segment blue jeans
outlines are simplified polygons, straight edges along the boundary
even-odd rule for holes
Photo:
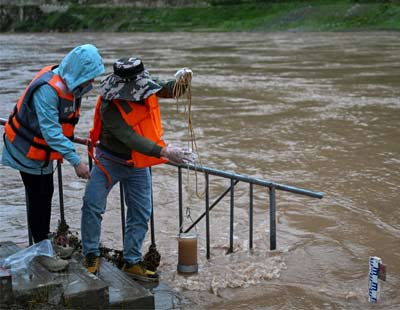
[[[108,153],[98,149],[97,152],[97,158],[111,176],[112,180],[111,186],[107,189],[107,179],[104,173],[94,164],[90,178],[86,186],[83,202],[81,222],[81,229],[83,252],[85,256],[90,253],[100,256],[99,247],[102,217],[106,208],[107,197],[112,188],[117,182],[121,182],[123,186],[125,201],[127,208],[123,255],[126,262],[133,264],[139,262],[142,258],[142,245],[148,228],[148,224],[151,214],[151,177],[149,168],[136,168],[124,165],[108,159],[103,156],[112,157]]]

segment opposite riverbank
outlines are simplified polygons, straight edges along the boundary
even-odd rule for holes
[[[131,3],[120,3],[114,6],[108,3],[98,4],[92,4],[88,1],[60,1],[55,5],[33,5],[28,1],[21,5],[5,4],[0,5],[0,32],[65,32],[86,31],[93,32],[97,31],[108,32],[143,32],[186,31],[191,32],[274,31],[378,31],[384,30],[400,31],[400,1],[359,1],[349,0],[329,1],[325,0],[309,1],[248,1],[191,1],[191,5],[178,5],[168,5],[168,0],[163,8],[158,4],[151,8],[152,0],[143,6]],[[84,5],[75,3],[84,2]]]

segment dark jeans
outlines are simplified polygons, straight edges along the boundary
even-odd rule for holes
[[[54,189],[53,178],[53,174],[39,175],[34,175],[22,172],[20,172],[25,187],[28,204],[28,221],[34,242],[37,243],[47,238],[50,231],[51,205]]]

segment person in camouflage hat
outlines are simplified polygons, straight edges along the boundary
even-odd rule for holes
[[[162,87],[155,81],[151,79],[149,72],[145,69],[142,61],[137,58],[129,58],[131,59],[122,58],[114,63],[114,72],[101,82],[101,89],[102,97],[107,100],[118,99],[132,101],[141,101],[153,94],[157,93]]]
[[[141,249],[144,240],[152,210],[151,199],[152,186],[149,167],[158,164],[169,161],[178,164],[194,162],[194,153],[178,147],[167,146],[162,139],[162,130],[158,98],[174,98],[184,94],[185,87],[181,82],[191,80],[193,72],[186,68],[177,71],[173,80],[165,81],[152,78],[139,58],[121,58],[113,64],[113,73],[106,77],[101,84],[101,94],[97,102],[93,128],[90,133],[92,145],[97,143],[95,160],[96,164],[91,172],[91,177],[86,186],[83,202],[81,224],[82,245],[87,270],[92,273],[97,273],[99,266],[99,247],[102,215],[105,211],[107,196],[113,186],[119,181],[123,185],[127,207],[127,217],[123,251],[124,263],[123,270],[137,279],[147,281],[158,281],[158,274],[154,271],[148,270],[143,262]],[[177,89],[182,90],[180,94],[176,94]],[[178,82],[180,87],[175,87]]]

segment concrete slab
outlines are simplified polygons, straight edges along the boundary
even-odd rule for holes
[[[69,267],[67,272],[57,274],[57,278],[62,284],[64,289],[63,300],[63,305],[69,309],[71,308],[78,309],[104,309],[108,307],[109,303],[109,289],[107,284],[96,276],[88,272],[83,266],[80,258],[76,256],[69,260]]]
[[[152,293],[132,279],[127,275],[111,263],[101,257],[100,263],[99,278],[109,285],[109,309],[154,309],[154,297]]]

